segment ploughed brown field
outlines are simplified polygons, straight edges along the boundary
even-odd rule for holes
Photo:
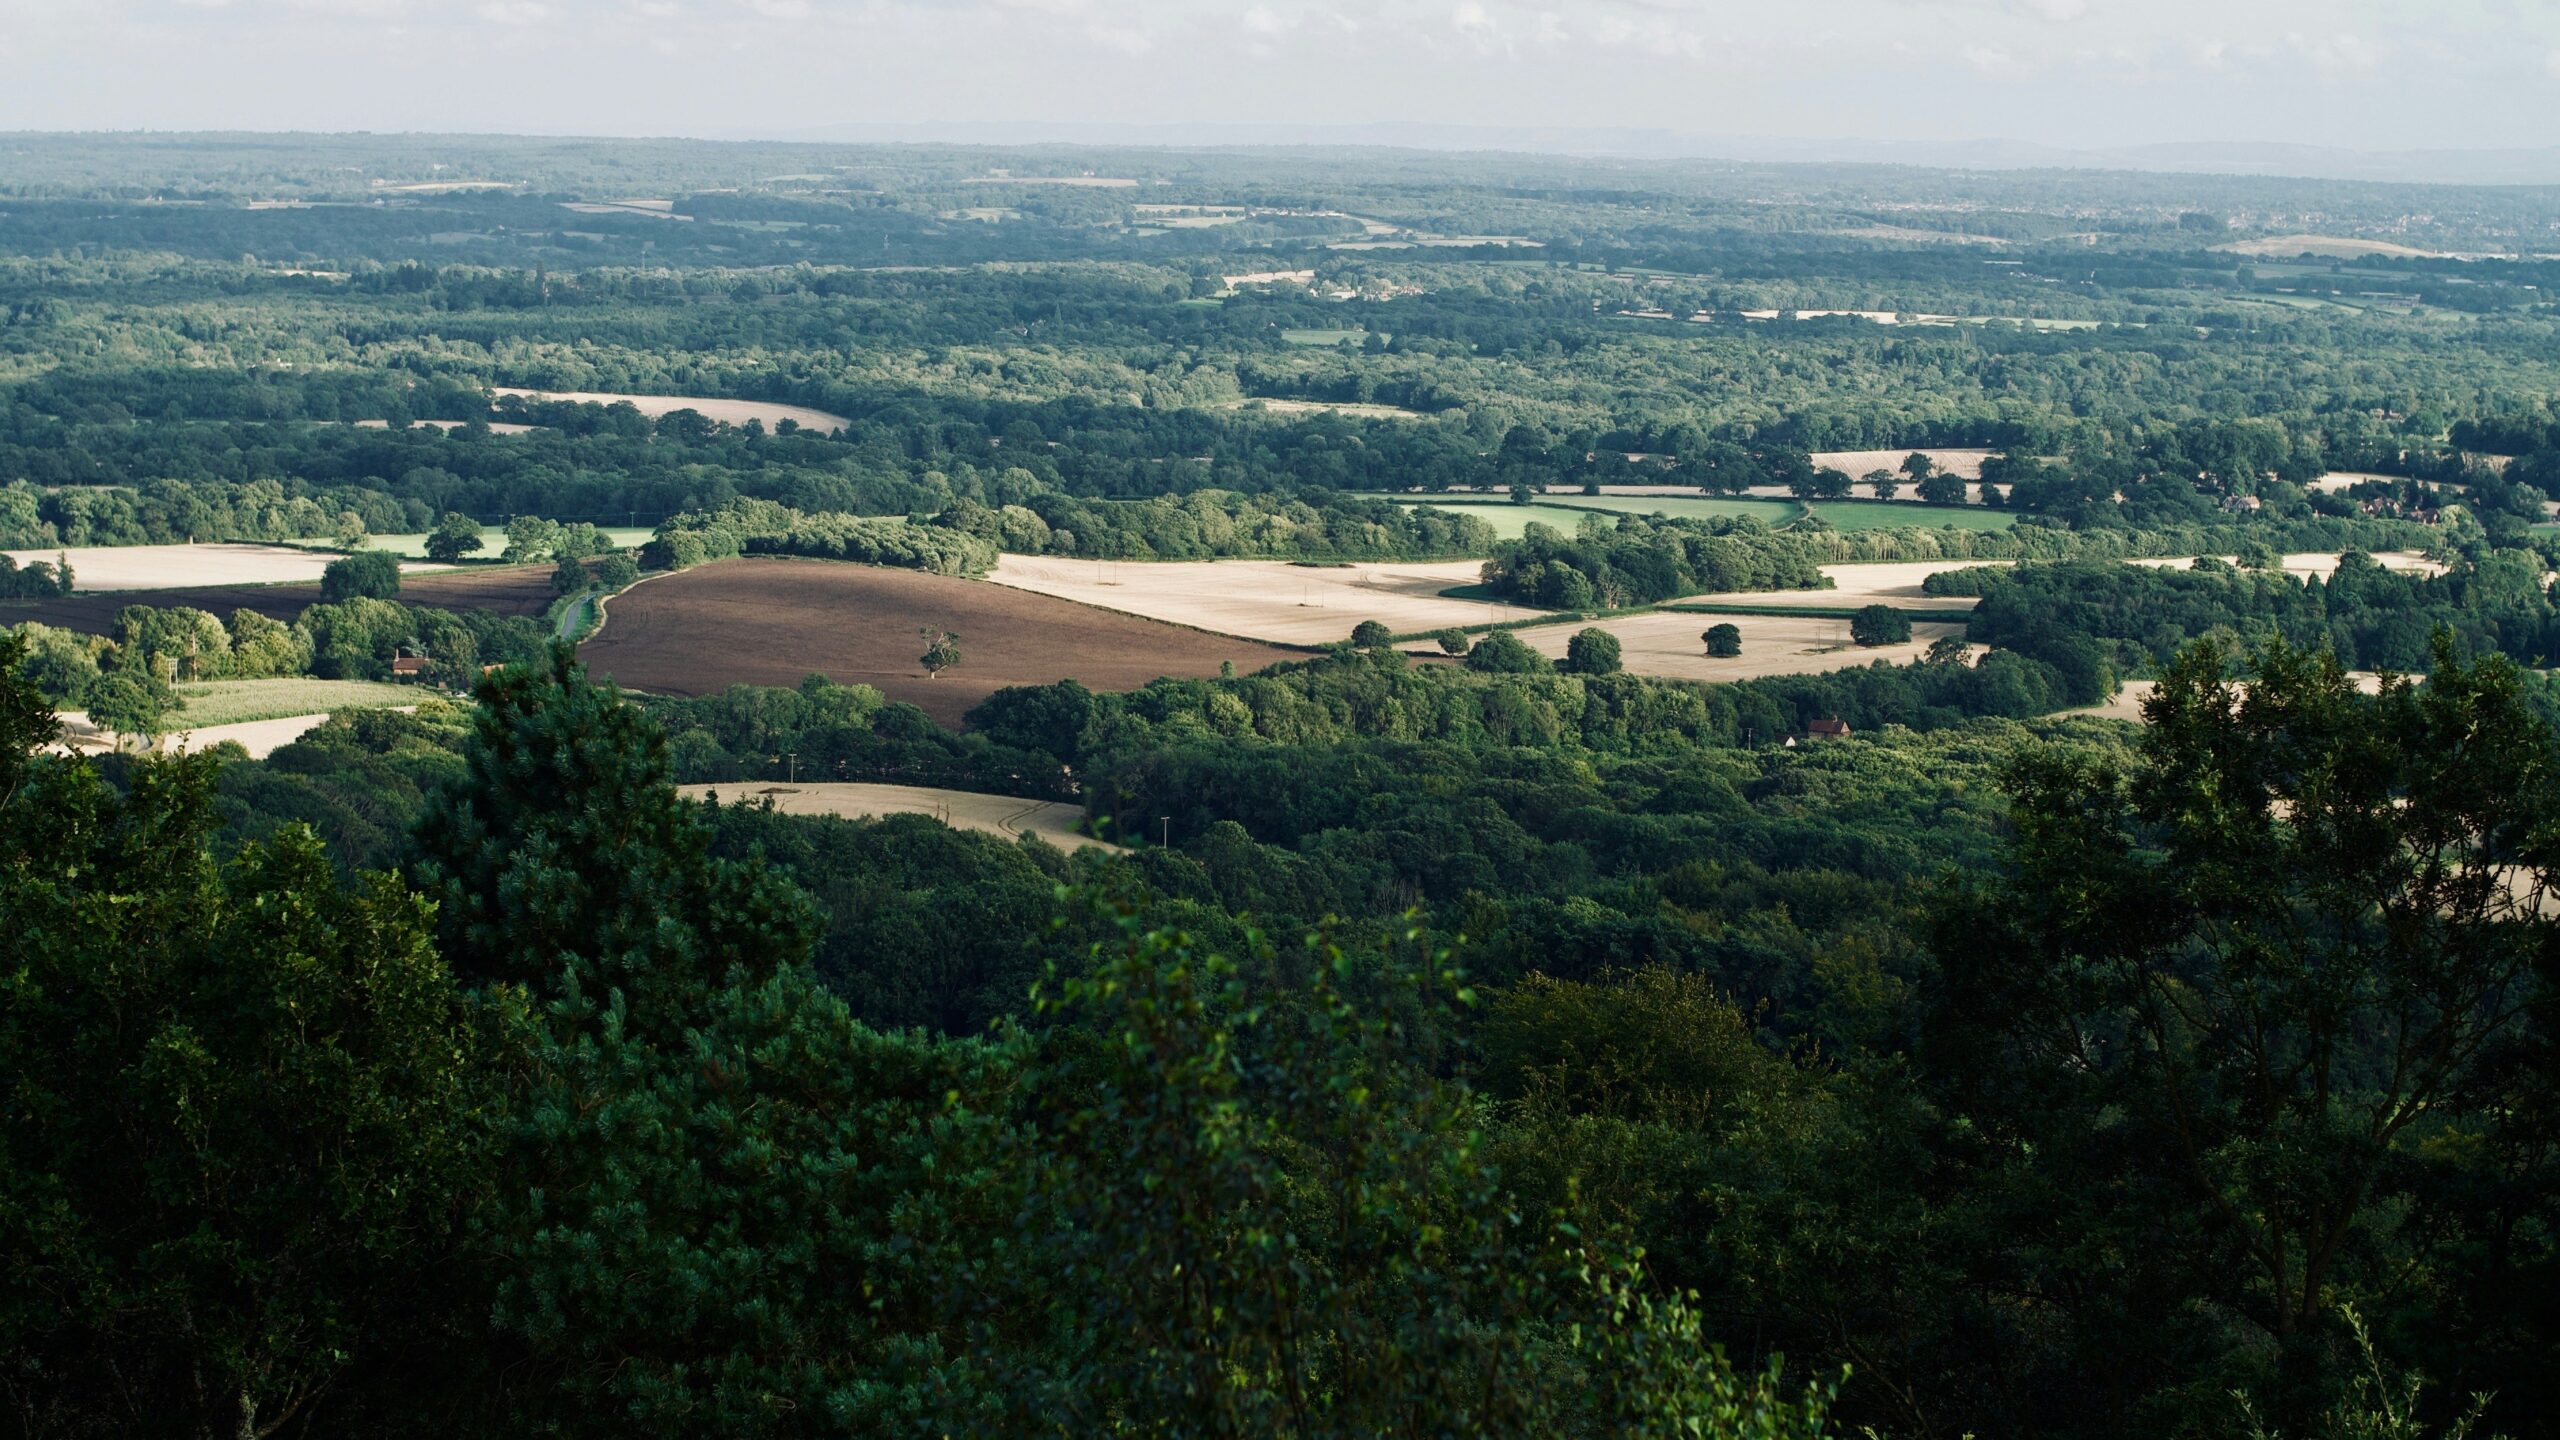
[[[118,611],[130,605],[197,608],[226,621],[235,610],[246,609],[287,622],[321,599],[318,584],[193,586],[138,591],[78,593],[65,597],[0,600],[0,626],[32,621],[92,634],[112,633]],[[448,610],[483,609],[506,615],[541,616],[552,600],[550,567],[537,565],[487,569],[471,568],[403,576],[400,599],[405,603]]]
[[[631,689],[672,696],[699,696],[739,683],[790,687],[814,671],[838,682],[869,684],[949,725],[996,690],[1073,678],[1096,690],[1130,690],[1161,676],[1210,677],[1228,660],[1244,674],[1303,653],[1209,634],[997,585],[911,571],[827,561],[753,558],[713,563],[641,584],[609,602],[606,626],[580,653],[592,670]],[[925,647],[917,632],[928,625],[956,633],[963,661],[937,678],[928,677],[918,659]]]

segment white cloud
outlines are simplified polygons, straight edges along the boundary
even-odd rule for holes
[[[538,24],[550,17],[550,7],[539,0],[482,0],[475,12],[479,17],[497,24],[513,26],[528,26]]]
[[[2310,38],[2297,34],[2287,36],[2287,44],[2324,76],[2362,76],[2378,69],[2387,53],[2383,47],[2352,33],[2341,32]]]

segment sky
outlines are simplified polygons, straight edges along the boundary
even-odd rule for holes
[[[1995,139],[2084,148],[2219,141],[2315,144],[2367,150],[2536,147],[2560,142],[2560,0],[998,0],[0,0],[0,129],[350,129],[783,138],[840,127],[1000,122],[1076,126],[1427,124],[1659,130],[1691,135],[1930,142]]]

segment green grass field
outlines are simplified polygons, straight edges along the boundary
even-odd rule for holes
[[[1361,344],[1369,333],[1366,329],[1354,327],[1331,329],[1286,329],[1281,332],[1285,343],[1300,346],[1336,346],[1346,343]]]
[[[1736,499],[1670,495],[1550,496],[1548,503],[1567,508],[1647,515],[1661,514],[1677,518],[1755,518],[1775,527],[1797,517],[1798,505],[1786,500],[1743,498]]]
[[[1475,516],[1492,525],[1498,539],[1519,539],[1526,525],[1533,522],[1545,524],[1569,534],[1581,524],[1584,511],[1555,504],[1514,505],[1507,502],[1459,503],[1398,501],[1411,509],[1423,504],[1444,511]]]
[[[1937,528],[1952,527],[1980,531],[2009,529],[2016,520],[2010,511],[1986,509],[1978,506],[1938,506],[1896,501],[1854,500],[1816,503],[1813,508],[1826,522],[1843,531],[1885,528]]]
[[[196,682],[178,686],[186,705],[176,722],[191,727],[222,725],[329,712],[344,708],[383,708],[415,704],[434,693],[419,687],[362,681],[279,678]]]

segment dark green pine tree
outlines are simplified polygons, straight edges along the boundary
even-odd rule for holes
[[[711,859],[709,830],[675,791],[662,730],[608,687],[590,683],[566,647],[557,647],[545,669],[509,668],[482,685],[463,780],[431,805],[418,826],[412,873],[420,889],[438,902],[438,935],[447,961],[466,983],[522,985],[538,1000],[557,998],[572,986],[598,1001],[620,991],[627,1021],[657,1035],[681,1027],[712,988],[754,982],[803,963],[816,936],[813,912],[797,889],[761,866]]]
[[[455,1282],[466,1198],[485,1188],[471,1026],[428,942],[425,908],[387,875],[343,883],[317,839],[300,825],[216,863],[213,761],[203,756],[137,763],[111,788],[86,761],[29,754],[53,727],[15,670],[24,642],[0,635],[0,1228],[0,1434],[148,1436],[361,1433],[437,1427],[445,1402],[417,1384],[468,1345],[474,1315]]]
[[[678,1435],[964,1433],[981,1428],[969,1359],[956,1344],[980,1295],[989,1217],[1010,1215],[986,1177],[997,1128],[971,1102],[1001,1088],[1005,1057],[990,1045],[871,1032],[810,975],[810,906],[792,886],[764,868],[712,859],[707,823],[673,789],[660,730],[560,652],[546,671],[508,671],[483,688],[464,779],[421,821],[415,874],[440,903],[448,954],[502,1002],[514,1054],[498,1193],[489,1209],[497,1327],[526,1348],[508,1404],[526,1430]]]

